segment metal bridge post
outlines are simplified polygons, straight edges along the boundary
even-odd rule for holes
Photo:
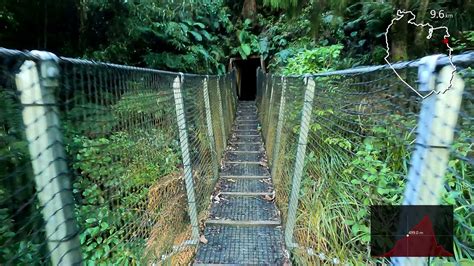
[[[408,176],[408,181],[405,192],[403,205],[439,205],[443,187],[445,174],[448,164],[450,148],[452,144],[457,121],[461,104],[464,87],[464,82],[456,72],[452,77],[453,70],[452,66],[444,66],[437,76],[434,72],[436,65],[436,58],[425,57],[421,62],[433,59],[431,66],[420,66],[418,78],[420,82],[420,91],[430,92],[435,89],[433,93],[423,100],[420,113],[417,129],[416,148],[412,154]],[[392,258],[393,265],[426,265],[426,258],[400,258]],[[452,79],[452,86],[450,90],[445,91]]]
[[[212,159],[214,166],[213,168],[214,178],[218,177],[219,164],[217,156],[216,145],[214,138],[213,129],[213,125],[212,121],[210,104],[209,95],[208,84],[209,76],[205,76],[207,77],[203,80],[203,92],[206,114],[206,120],[209,140],[210,142],[211,153]]]
[[[277,78],[272,76],[272,84],[270,90],[270,99],[269,104],[268,113],[266,117],[266,121],[267,127],[265,139],[266,141],[271,142],[271,141],[269,138],[270,132],[271,130],[269,125],[272,120],[273,107],[274,101],[275,82],[275,81],[273,80]],[[272,151],[268,150],[267,149],[267,153],[273,154]]]
[[[53,54],[45,52],[33,51],[33,53],[41,58],[38,68],[34,61],[26,61],[21,67],[21,72],[16,75],[16,85],[21,94],[21,102],[23,106],[22,114],[26,137],[30,154],[37,194],[45,224],[46,236],[51,259],[53,265],[75,265],[83,263],[78,233],[78,229],[74,215],[74,204],[71,181],[68,172],[63,142],[55,96],[59,83],[59,70],[57,62],[58,58]]]
[[[225,107],[223,111],[225,116],[225,121],[227,122],[227,126],[226,129],[228,130],[226,136],[229,134],[232,126],[232,99],[230,93],[231,93],[232,79],[231,77],[227,77],[227,81],[223,87],[223,96],[222,94],[223,102]]]
[[[256,72],[256,85],[257,83],[256,90],[256,101],[255,99],[257,106],[258,106],[260,102],[261,83],[261,75],[260,73],[261,69],[262,68],[258,67]]]
[[[238,99],[236,88],[236,70],[234,69],[232,70],[231,79],[231,86],[230,84],[231,89],[232,105],[232,109],[228,111],[232,112],[231,113],[232,119],[233,121],[235,118],[235,111],[238,103],[237,102],[237,97]]]
[[[219,105],[219,115],[222,133],[223,143],[224,150],[227,145],[226,131],[223,111],[223,104],[221,95],[220,84],[220,77],[218,77],[217,86],[217,94]]]
[[[266,134],[265,134],[268,130],[268,125],[267,123],[268,119],[267,119],[269,111],[268,101],[269,95],[268,97],[269,91],[269,83],[273,80],[270,80],[274,77],[269,73],[265,73],[265,85],[263,91],[261,105],[261,109],[262,111],[260,115],[259,113],[261,124],[262,122],[262,137],[265,138],[266,136]],[[268,141],[264,138],[264,142],[266,143]]]
[[[300,189],[301,180],[303,172],[305,157],[306,153],[307,139],[311,120],[315,87],[314,79],[306,77],[306,84],[307,84],[302,112],[302,117],[301,121],[299,138],[295,162],[295,166],[292,181],[292,187],[289,202],[287,222],[285,230],[285,243],[288,248],[293,248],[297,246],[297,244],[293,242],[293,233],[296,222],[296,214]]]
[[[184,169],[184,177],[186,188],[188,203],[188,211],[192,228],[192,240],[197,244],[199,237],[199,232],[196,206],[194,186],[192,170],[188,140],[188,136],[186,128],[186,118],[184,112],[184,105],[183,98],[181,90],[184,76],[181,73],[181,76],[178,76],[174,79],[173,86],[176,114],[179,132],[180,143],[182,154],[183,163]]]
[[[276,164],[278,163],[279,157],[280,147],[281,137],[281,133],[284,121],[285,107],[285,96],[287,84],[287,79],[284,77],[282,77],[282,90],[281,94],[279,112],[276,133],[275,142],[272,155],[271,171],[271,175],[274,179],[276,172]]]

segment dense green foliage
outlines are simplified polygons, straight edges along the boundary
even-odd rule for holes
[[[201,73],[225,73],[229,57],[261,56],[265,59],[270,71],[286,74],[314,73],[366,64],[383,64],[385,55],[384,31],[402,1],[308,0],[270,0],[256,1],[256,15],[243,16],[242,7],[245,1],[218,0],[188,1],[136,0],[66,0],[62,1],[32,0],[11,1],[3,0],[0,4],[0,46],[18,49],[38,49],[51,51],[60,55],[177,71]],[[158,129],[131,129],[144,118],[159,123],[167,123],[166,118],[172,110],[162,102],[160,110],[151,110],[145,107],[155,104],[154,93],[141,92],[122,95],[122,100],[117,102],[104,100],[109,112],[93,112],[104,107],[87,101],[79,110],[72,109],[64,119],[77,122],[64,125],[67,153],[72,159],[69,166],[74,172],[74,193],[78,206],[76,213],[82,231],[80,238],[85,258],[92,264],[134,264],[140,261],[140,251],[136,245],[143,245],[146,240],[131,234],[123,229],[124,225],[150,229],[150,225],[139,224],[131,212],[122,216],[148,197],[149,188],[162,177],[178,173],[180,160],[176,136]],[[327,238],[326,242],[336,245],[342,236],[353,241],[336,251],[335,255],[357,261],[362,247],[369,242],[368,206],[373,203],[399,204],[404,186],[403,174],[409,166],[400,162],[408,161],[410,154],[405,148],[414,137],[393,127],[368,127],[372,137],[347,139],[323,131],[321,124],[313,123],[310,134],[322,139],[322,147],[331,147],[332,154],[310,151],[307,160],[320,168],[308,170],[326,178],[321,180],[310,174],[304,176],[301,202],[309,215],[302,218],[306,223],[314,220],[323,200],[343,207],[341,212],[333,213],[333,218],[344,225],[344,231],[330,223],[323,225],[325,236],[322,231],[310,230],[309,235]],[[13,93],[0,89],[0,177],[16,174],[12,182],[0,182],[0,243],[11,241],[0,249],[0,265],[19,254],[12,264],[43,264],[48,260],[38,261],[47,250],[38,203],[34,200],[25,207],[35,191],[17,98]],[[462,173],[463,180],[473,181],[473,167],[459,159],[451,158],[449,164],[454,170],[446,175],[448,181],[443,198],[444,203],[455,205],[455,250],[457,258],[472,258],[472,250],[465,246],[473,241],[471,212],[472,188],[459,181],[451,172]],[[474,6],[471,1],[433,1],[409,0],[407,9],[414,10],[433,10],[446,9],[454,18],[442,20],[432,19],[425,13],[424,21],[437,25],[448,26],[455,54],[474,48],[473,16]],[[414,59],[431,53],[442,52],[439,36],[428,41],[417,37],[417,31],[410,31],[401,39],[408,48],[399,59]],[[472,144],[459,141],[453,144],[456,152],[464,157],[472,153]],[[392,115],[386,119],[409,127],[414,125],[408,118]],[[468,139],[473,126],[468,124],[457,139]],[[332,110],[315,110],[316,115],[330,119]],[[120,120],[128,116],[129,129]],[[105,136],[96,134],[98,130],[110,133]],[[293,114],[296,121],[301,106]],[[112,161],[117,167],[109,168]],[[294,128],[295,137],[299,128]],[[94,121],[108,121],[101,124]]]
[[[401,102],[385,106],[381,114],[371,108],[367,110],[367,115],[353,113],[340,106],[348,106],[352,103],[363,106],[367,96],[375,98],[374,102],[383,102],[376,93],[357,93],[348,100],[337,94],[352,89],[358,79],[352,80],[347,76],[333,76],[316,79],[316,102],[313,106],[313,122],[309,124],[309,134],[305,162],[305,167],[299,201],[298,225],[295,231],[296,240],[302,248],[295,251],[295,261],[299,265],[311,265],[319,262],[316,256],[309,256],[305,248],[311,248],[329,258],[356,265],[361,262],[369,260],[368,247],[370,243],[370,206],[379,204],[396,205],[402,204],[406,186],[410,159],[416,135],[413,129],[416,128],[417,118]],[[448,164],[448,170],[443,177],[445,181],[441,196],[441,205],[454,205],[454,252],[456,261],[472,263],[473,255],[471,247],[473,223],[469,213],[473,198],[472,188],[474,168],[470,160],[473,150],[469,135],[474,129],[468,113],[470,99],[465,99],[457,131]],[[281,168],[274,177],[278,182],[287,177],[278,173],[289,167],[293,167],[299,135],[302,103],[302,96],[291,92],[287,97],[294,100],[288,104],[288,114],[284,125],[293,125],[292,130],[285,132],[283,137],[284,159],[280,159],[277,167]],[[284,211],[288,200],[285,195],[291,187],[291,182],[277,187],[279,205]],[[377,77],[384,75],[379,73],[364,81],[377,82]],[[466,78],[467,88],[472,92],[472,78]],[[453,259],[438,258],[435,263],[453,261]],[[363,91],[368,88],[363,86],[354,90]],[[294,86],[295,80],[289,79],[290,86]],[[332,55],[328,51],[326,56]]]
[[[302,204],[301,225],[309,224],[304,231],[305,237],[312,240],[318,251],[325,252],[329,256],[356,263],[364,260],[366,248],[370,241],[370,206],[376,204],[398,205],[402,204],[406,182],[405,175],[409,168],[410,151],[406,149],[415,136],[398,127],[388,126],[377,126],[365,129],[372,136],[365,138],[340,136],[324,127],[311,125],[317,129],[311,134],[318,134],[317,138],[321,140],[316,150],[311,148],[306,162],[308,174],[304,176],[301,198]],[[448,163],[450,170],[444,175],[447,180],[441,203],[454,206],[454,249],[456,260],[473,259],[469,245],[472,241],[471,229],[473,224],[469,217],[469,206],[474,196],[470,187],[474,179],[472,165],[453,156]],[[467,141],[466,134],[462,133],[454,144],[454,153],[465,157],[472,149]],[[393,124],[414,125],[416,120],[395,115],[387,117]],[[472,132],[472,128],[465,128],[462,132]],[[318,111],[318,116],[325,115]],[[344,224],[336,227],[335,224]]]
[[[143,224],[143,220],[138,219],[145,211],[151,222],[162,210],[142,205],[150,200],[150,189],[161,179],[167,176],[179,174],[180,156],[177,140],[173,130],[176,125],[169,121],[168,113],[174,111],[168,102],[160,105],[160,109],[154,108],[152,121],[160,121],[162,127],[153,129],[140,127],[137,122],[142,120],[144,115],[150,115],[150,101],[143,101],[143,93],[127,94],[119,101],[106,108],[108,112],[100,112],[107,105],[100,105],[90,102],[72,109],[63,116],[65,145],[73,180],[73,191],[76,203],[76,215],[80,231],[80,239],[84,256],[88,265],[136,264],[143,260],[143,249],[147,240],[136,233],[140,231],[150,231],[154,224]],[[0,240],[3,246],[0,253],[0,263],[27,265],[47,264],[49,259],[44,233],[44,222],[37,199],[34,195],[35,189],[29,154],[21,120],[21,108],[16,97],[8,90],[0,90],[0,103],[6,112],[1,114],[0,142],[2,148],[0,152],[0,173],[2,179],[0,183]],[[101,125],[95,122],[101,119],[109,122]],[[156,104],[156,98],[146,97]],[[136,227],[139,231],[130,231]]]
[[[262,55],[275,70],[287,63],[287,59],[305,50],[311,50],[330,45],[342,45],[343,60],[336,66],[340,68],[363,64],[383,64],[384,48],[384,33],[396,8],[405,8],[399,1],[312,0],[306,1],[297,0],[183,1],[147,0],[143,1],[115,0],[111,1],[91,0],[50,2],[45,0],[23,0],[18,3],[11,1],[0,6],[0,21],[3,27],[0,37],[3,46],[20,49],[44,49],[63,55],[81,57],[164,69],[203,73],[223,73],[229,57],[234,56],[245,58],[251,55]],[[448,26],[455,45],[460,49],[473,48],[472,33],[474,5],[468,1],[463,3],[438,1],[429,3],[425,0],[408,0],[406,9],[417,11],[424,21],[436,26]],[[419,32],[410,28],[406,36],[398,37],[408,47],[406,53],[409,58],[416,58],[429,53],[443,52],[439,37],[428,40],[418,37]],[[448,19],[431,19],[429,11],[442,9],[454,16]],[[243,16],[246,2],[255,2],[256,9],[249,12],[255,15],[249,17]],[[17,32],[30,32],[27,37]]]
[[[278,16],[267,15],[261,24],[265,25],[259,36],[271,36],[271,46],[277,49],[270,50],[271,57],[270,64],[275,70],[279,70],[287,65],[287,60],[305,50],[311,50],[332,45],[342,45],[341,58],[333,67],[344,68],[367,64],[384,64],[385,48],[385,31],[397,8],[401,8],[401,4],[394,1],[333,1],[329,0],[309,1],[305,4],[300,1],[268,0],[269,5],[287,10],[284,15]],[[474,23],[471,15],[474,11],[474,3],[447,3],[440,1],[438,2],[430,2],[427,6],[423,21],[436,26],[447,26],[451,35],[451,46],[458,51],[474,48],[474,43],[472,39],[472,30]],[[409,29],[408,35],[398,36],[391,32],[389,42],[393,39],[400,39],[407,47],[406,55],[403,59],[413,59],[435,53],[447,53],[443,48],[441,41],[443,36],[435,36],[429,40],[425,39],[427,32],[421,32],[414,27]],[[442,10],[453,14],[453,18],[442,20],[430,17],[428,10]],[[420,17],[419,11],[424,1],[406,1],[410,5],[405,9],[412,10]],[[419,33],[423,38],[415,36]],[[311,64],[318,65],[316,61]],[[390,43],[392,49],[394,44]]]
[[[43,49],[69,56],[77,56],[117,63],[154,67],[165,69],[206,73],[211,72],[225,73],[224,63],[232,40],[228,38],[234,31],[234,27],[229,18],[230,14],[222,1],[205,1],[168,3],[164,1],[124,1],[120,0],[108,1],[94,0],[49,2],[45,0],[38,1],[23,1],[20,6],[15,1],[0,6],[0,20],[6,24],[0,35],[3,46],[19,49]],[[30,25],[29,6],[35,7],[39,11],[32,20],[35,25]],[[27,40],[19,39],[17,32],[32,32],[31,38]]]
[[[15,264],[26,264],[33,265],[36,263],[42,263],[41,258],[46,249],[44,238],[44,231],[41,218],[38,214],[39,206],[36,198],[30,198],[34,191],[34,186],[31,179],[32,175],[30,164],[30,158],[26,142],[23,136],[23,128],[21,120],[21,114],[19,111],[19,104],[15,101],[15,97],[4,90],[0,88],[0,104],[1,108],[0,115],[0,155],[0,174],[1,178],[0,187],[0,242],[2,246],[0,253],[0,263],[8,262],[15,254],[22,254],[11,262]],[[31,204],[25,206],[25,202],[32,200]],[[22,168],[26,170],[21,171],[17,170]]]
[[[140,262],[146,239],[131,235],[129,228],[150,227],[151,225],[141,224],[141,220],[136,218],[143,207],[139,205],[146,201],[149,194],[149,189],[159,178],[176,172],[179,159],[175,140],[171,138],[165,133],[156,130],[143,133],[139,132],[133,133],[137,136],[122,132],[119,132],[107,138],[90,139],[82,136],[75,137],[72,144],[68,148],[72,154],[76,154],[76,161],[73,166],[74,171],[81,172],[74,184],[74,191],[77,195],[78,199],[77,217],[81,227],[85,229],[80,236],[84,257],[88,263],[119,264]],[[159,149],[159,153],[149,151]],[[111,163],[115,167],[110,167]]]

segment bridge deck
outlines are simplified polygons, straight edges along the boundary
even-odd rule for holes
[[[256,107],[254,102],[240,102],[238,106],[237,115],[232,134],[225,154],[223,167],[214,195],[220,195],[214,198],[204,233],[208,243],[200,243],[194,265],[217,264],[238,264],[279,265],[288,264],[284,244],[279,211],[272,200],[273,186],[269,172],[266,166],[266,156],[258,125]]]

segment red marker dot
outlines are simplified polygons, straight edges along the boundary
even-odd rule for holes
[[[449,40],[446,38],[444,38],[443,41],[444,44],[448,44]]]

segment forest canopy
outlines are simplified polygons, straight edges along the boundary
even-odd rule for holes
[[[329,67],[340,68],[366,64],[382,64],[384,55],[384,32],[397,8],[416,11],[418,19],[437,25],[448,26],[455,50],[459,52],[473,47],[474,35],[472,30],[474,6],[471,1],[439,1],[417,0],[374,1],[298,0],[242,0],[238,1],[222,0],[181,1],[147,0],[71,0],[58,1],[38,0],[2,0],[0,7],[0,45],[9,48],[46,50],[62,55],[170,70],[203,73],[224,73],[229,57],[243,57],[258,55],[264,57],[274,71],[289,64],[294,57],[307,57],[312,53],[330,52],[339,47],[343,60],[334,63]],[[395,52],[394,61],[420,57],[437,51],[438,40],[427,40],[420,31],[412,31],[401,23],[391,31],[393,38],[391,45]],[[452,15],[446,19],[431,18],[430,10],[441,10]],[[310,61],[303,69],[315,71],[329,68]],[[286,71],[299,73],[302,69],[290,69]]]

